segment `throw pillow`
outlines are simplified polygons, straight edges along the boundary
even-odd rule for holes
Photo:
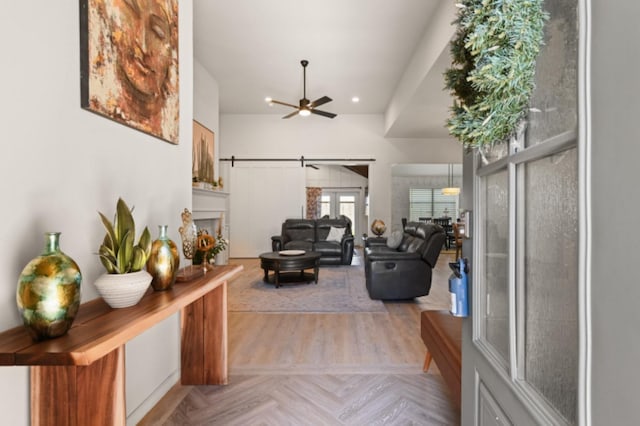
[[[399,230],[394,230],[387,239],[387,246],[392,249],[397,249],[400,245],[402,241],[403,237],[403,232]]]
[[[344,234],[344,228],[337,228],[332,226],[326,238],[327,241],[334,241],[341,242],[342,238]]]

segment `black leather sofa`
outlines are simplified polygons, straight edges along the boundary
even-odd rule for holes
[[[281,235],[271,237],[272,241],[272,250],[275,252],[283,250],[298,250],[313,251],[321,253],[320,264],[327,265],[351,265],[354,249],[354,239],[351,228],[351,222],[347,217],[343,216],[335,219],[325,218],[315,220],[307,219],[286,219],[282,226]],[[330,233],[332,227],[340,235],[335,239],[326,240]]]
[[[366,286],[371,299],[392,300],[401,300],[428,295],[431,286],[432,270],[436,263],[446,238],[443,228],[438,225],[413,222],[408,222],[405,227],[400,244],[397,248],[390,248],[378,239],[365,247],[365,270]]]

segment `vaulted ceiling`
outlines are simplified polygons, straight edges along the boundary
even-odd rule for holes
[[[218,82],[220,94],[220,113],[225,114],[275,114],[283,116],[293,111],[289,107],[277,105],[269,106],[264,98],[268,97],[297,105],[302,95],[302,59],[308,59],[306,97],[313,100],[325,95],[334,99],[319,109],[340,114],[385,114],[385,135],[395,138],[448,138],[444,124],[452,100],[445,90],[442,74],[450,63],[447,44],[454,32],[451,26],[455,13],[451,0],[324,0],[320,2],[308,0],[194,0],[194,54],[197,60]],[[329,120],[318,115],[304,119]],[[361,100],[357,103],[351,102],[354,95]]]

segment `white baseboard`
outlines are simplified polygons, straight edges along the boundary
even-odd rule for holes
[[[165,379],[138,407],[133,410],[126,420],[126,426],[135,426],[162,398],[180,379],[180,369],[178,369]]]

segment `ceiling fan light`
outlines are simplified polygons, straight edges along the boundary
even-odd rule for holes
[[[310,115],[311,113],[309,109],[304,108],[299,110],[299,115],[303,116],[305,117]]]

